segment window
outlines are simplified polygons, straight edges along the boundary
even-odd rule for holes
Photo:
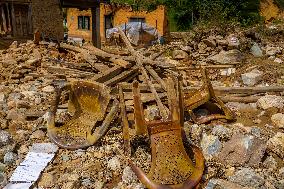
[[[130,17],[132,18],[129,18],[129,22],[137,22],[142,23],[140,22],[145,23],[145,18],[134,17]]]
[[[90,17],[88,16],[78,16],[78,29],[83,29],[90,30]]]

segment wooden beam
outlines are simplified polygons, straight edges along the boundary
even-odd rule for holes
[[[5,32],[9,31],[8,30],[7,28],[5,15],[3,6],[5,6],[5,5],[4,3],[2,7],[1,5],[2,18],[4,31]]]
[[[92,17],[92,41],[94,46],[100,49],[101,47],[100,30],[100,6],[98,6],[96,7],[91,9]]]
[[[32,6],[33,5],[29,4],[28,11],[28,34],[33,34],[33,30],[32,17]]]
[[[120,74],[105,82],[103,83],[106,85],[111,86],[115,85],[120,82],[129,77],[133,77],[132,78],[138,75],[138,67],[134,66],[136,67],[133,67],[133,68],[123,72]]]
[[[12,3],[11,6],[11,10],[12,24],[12,31],[14,38],[16,35],[16,25],[15,14],[14,7],[14,3]]]
[[[8,25],[8,29],[9,33],[12,31],[11,24],[10,12],[9,8],[9,4],[7,2],[6,4],[7,16],[8,22],[7,20]]]

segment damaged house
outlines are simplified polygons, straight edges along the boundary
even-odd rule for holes
[[[0,36],[8,36],[20,38],[31,38],[35,30],[39,30],[39,31],[43,37],[55,39],[63,39],[64,32],[63,23],[63,15],[59,5],[60,4],[58,0],[49,0],[45,1],[39,0],[0,0]]]
[[[106,40],[106,31],[111,28],[128,23],[135,22],[144,23],[151,27],[156,28],[159,34],[162,36],[166,35],[167,31],[168,23],[166,13],[166,8],[163,6],[158,6],[156,10],[150,12],[144,11],[139,11],[133,10],[132,6],[113,5],[101,3],[98,13],[99,24],[92,29],[92,13],[91,9],[67,8],[67,16],[68,38],[81,38],[87,41],[92,41],[92,30],[96,30],[99,31],[99,36],[104,43]]]

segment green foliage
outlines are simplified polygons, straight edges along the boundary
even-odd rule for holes
[[[175,29],[178,30],[185,30],[189,29],[193,25],[199,23],[215,24],[219,25],[222,24],[226,24],[234,22],[239,23],[244,26],[258,23],[261,19],[259,12],[259,8],[260,0],[237,0],[239,1],[231,0],[111,0],[112,2],[131,5],[138,10],[146,9],[146,10],[150,11],[155,9],[157,5],[165,5],[168,10],[168,16],[170,23],[171,30]],[[284,0],[277,0],[283,2],[284,6]]]

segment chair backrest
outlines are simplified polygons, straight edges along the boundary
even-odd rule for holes
[[[71,86],[71,90],[70,92],[68,109],[75,112],[75,114],[86,114],[89,116],[94,116],[101,120],[103,119],[109,102],[110,100],[110,89],[106,86],[102,84],[94,82],[82,81],[74,81]]]

